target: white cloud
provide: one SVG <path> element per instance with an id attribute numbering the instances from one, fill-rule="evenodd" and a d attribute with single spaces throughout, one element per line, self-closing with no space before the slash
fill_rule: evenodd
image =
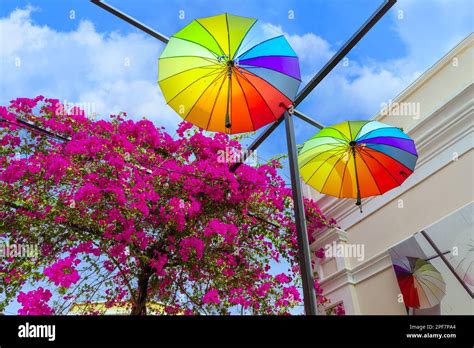
<path id="1" fill-rule="evenodd" d="M 1 100 L 3 104 L 16 97 L 30 97 L 41 94 L 74 103 L 89 103 L 101 118 L 120 111 L 126 111 L 130 117 L 138 119 L 146 117 L 154 121 L 157 126 L 164 126 L 174 129 L 181 119 L 166 105 L 157 82 L 153 77 L 157 77 L 158 58 L 162 46 L 153 39 L 141 34 L 120 35 L 116 33 L 106 34 L 98 33 L 91 22 L 83 20 L 73 32 L 59 32 L 47 26 L 39 26 L 32 21 L 31 15 L 34 9 L 28 8 L 14 10 L 9 16 L 0 20 L 1 45 L 0 66 L 2 73 Z M 19 58 L 20 66 L 15 66 Z"/>
<path id="2" fill-rule="evenodd" d="M 425 70 L 439 59 L 474 30 L 474 8 L 472 0 L 399 0 L 395 6 L 392 13 L 395 23 L 395 29 L 406 46 L 408 53 L 407 57 L 396 67 L 405 70 Z"/>

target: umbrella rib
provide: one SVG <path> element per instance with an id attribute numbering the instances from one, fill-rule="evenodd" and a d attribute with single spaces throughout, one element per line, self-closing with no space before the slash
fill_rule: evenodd
<path id="1" fill-rule="evenodd" d="M 215 38 L 204 25 L 199 22 L 200 21 L 196 19 L 195 21 L 205 30 L 218 46 L 221 51 L 222 55 L 225 55 L 225 53 L 221 46 L 220 45 Z"/>
<path id="2" fill-rule="evenodd" d="M 254 68 L 258 68 L 270 70 L 284 75 L 286 76 L 294 79 L 301 82 L 301 80 L 290 75 L 284 73 L 280 71 L 276 70 L 272 68 L 259 66 L 247 64 L 242 64 L 238 66 L 241 67 L 243 71 L 244 70 L 249 73 L 252 73 L 252 75 L 258 76 L 250 71 L 250 69 Z"/>
<path id="3" fill-rule="evenodd" d="M 184 38 L 174 36 L 171 38 L 173 38 L 189 42 L 197 45 L 202 47 L 208 51 L 212 54 L 216 56 L 216 59 L 219 55 L 217 53 L 211 50 L 207 47 L 197 42 Z M 199 24 L 202 26 L 200 23 Z M 220 46 L 219 47 L 221 50 Z"/>
<path id="4" fill-rule="evenodd" d="M 371 122 L 365 122 L 367 123 L 363 125 L 358 131 L 355 137 L 354 136 L 354 140 L 356 140 L 362 130 L 366 125 L 370 123 Z"/>
<path id="5" fill-rule="evenodd" d="M 392 159 L 393 160 L 398 163 L 405 168 L 406 168 L 412 172 L 415 170 L 408 167 L 403 163 L 399 161 L 395 158 L 389 155 L 384 153 L 384 152 L 373 149 L 369 146 L 366 147 L 368 147 L 372 150 L 382 154 Z M 403 149 L 397 148 L 398 149 L 404 151 Z M 373 156 L 371 157 L 375 159 Z M 417 156 L 416 156 L 417 158 L 419 157 Z M 378 162 L 380 163 L 379 160 Z M 383 145 L 385 145 L 384 143 Z M 390 146 L 389 144 L 388 146 Z M 413 155 L 412 153 L 411 155 Z"/>
<path id="6" fill-rule="evenodd" d="M 412 172 L 414 171 L 414 167 L 412 168 L 409 167 L 402 162 L 400 161 L 396 158 L 382 151 L 376 149 L 371 146 L 372 145 L 382 145 L 391 147 L 398 150 L 402 151 L 407 154 L 415 157 L 418 158 L 418 156 L 413 154 L 398 147 L 386 144 L 366 144 L 366 148 L 367 147 L 375 151 L 382 153 L 387 156 L 391 158 L 395 161 L 407 168 L 411 170 Z M 415 161 L 415 166 L 416 164 L 416 159 Z"/>
<path id="7" fill-rule="evenodd" d="M 347 136 L 346 136 L 339 130 L 335 128 L 331 127 L 326 127 L 323 129 L 332 129 L 336 131 L 342 135 L 344 139 L 346 139 L 347 142 L 350 142 L 351 140 L 352 139 L 348 139 Z"/>
<path id="8" fill-rule="evenodd" d="M 316 173 L 322 166 L 325 163 L 330 159 L 340 154 L 340 150 L 339 152 L 332 155 L 322 162 L 320 166 L 315 170 L 314 171 L 311 176 L 310 176 L 306 182 L 306 183 L 310 183 L 309 182 Z M 301 169 L 305 167 L 310 161 L 304 165 Z M 346 149 L 342 150 L 345 151 L 346 151 Z M 314 159 L 314 158 L 312 159 L 313 161 Z M 317 156 L 314 157 L 316 158 Z"/>
<path id="9" fill-rule="evenodd" d="M 398 181 L 384 165 L 379 162 L 381 161 L 379 161 L 369 153 L 365 150 L 359 150 L 361 151 L 365 152 L 363 153 L 375 160 L 384 170 L 385 171 L 389 174 L 396 183 L 398 185 L 402 185 Z"/>
<path id="10" fill-rule="evenodd" d="M 247 58 L 247 59 L 251 59 L 263 57 L 284 57 L 293 58 L 297 58 L 297 56 L 285 55 L 281 55 L 271 54 L 269 55 L 261 55 L 257 57 Z M 243 59 L 244 62 L 246 59 Z"/>
<path id="11" fill-rule="evenodd" d="M 310 138 L 309 137 L 308 141 L 319 138 L 324 137 L 330 137 L 335 139 L 345 144 L 349 143 L 348 142 L 347 139 L 339 137 L 340 138 L 330 135 L 321 135 L 321 133 L 326 129 L 330 127 L 326 127 L 322 129 L 321 129 L 314 135 Z"/>
<path id="12" fill-rule="evenodd" d="M 167 77 L 163 79 L 158 81 L 158 82 L 162 82 L 166 81 L 166 80 L 177 76 L 183 73 L 188 72 L 192 70 L 199 69 L 209 69 L 212 67 L 213 69 L 211 70 L 216 70 L 220 68 L 222 66 L 218 65 L 220 66 L 215 65 L 217 66 L 211 66 L 195 67 L 183 70 Z M 201 76 L 203 77 L 207 76 L 206 74 L 205 76 Z"/>
<path id="13" fill-rule="evenodd" d="M 365 164 L 379 192 L 379 194 L 382 194 L 382 190 L 381 190 L 377 181 L 374 175 L 369 167 L 366 163 L 362 156 L 363 155 L 359 152 L 360 150 L 361 149 L 357 149 L 358 152 L 362 162 Z"/>
<path id="14" fill-rule="evenodd" d="M 291 100 L 293 98 L 291 98 L 285 94 L 278 88 L 274 85 L 272 84 L 268 81 L 262 78 L 256 74 L 249 70 L 249 68 L 245 68 L 241 66 L 243 65 L 239 65 L 240 68 L 247 73 L 252 74 L 250 75 L 258 77 L 262 79 L 267 83 L 276 89 L 281 93 Z M 292 79 L 301 83 L 301 80 L 294 78 L 294 77 L 281 72 L 270 68 L 264 67 L 254 66 L 250 66 L 250 69 L 255 68 L 268 70 L 272 72 L 273 73 L 278 73 L 285 76 L 286 77 Z"/>
<path id="15" fill-rule="evenodd" d="M 275 121 L 279 118 L 277 117 L 276 117 L 273 111 L 269 105 L 268 104 L 266 100 L 262 95 L 260 92 L 238 69 L 236 73 L 242 76 L 254 89 L 257 93 L 262 99 L 269 110 L 273 116 L 275 120 Z M 255 75 L 256 77 L 261 79 L 261 78 Z M 266 82 L 266 81 L 262 79 L 262 80 Z M 277 90 L 279 91 L 278 88 Z"/>
<path id="16" fill-rule="evenodd" d="M 380 135 L 382 136 L 377 136 L 369 138 L 362 139 L 365 141 L 356 140 L 359 142 L 367 142 L 371 139 L 380 138 L 400 139 L 401 140 L 410 141 L 414 142 L 413 139 L 404 137 L 390 136 L 386 136 Z"/>
<path id="17" fill-rule="evenodd" d="M 333 146 L 334 148 L 343 146 L 346 147 L 345 145 L 347 144 L 343 143 L 336 144 L 332 143 L 325 143 L 306 149 L 305 151 L 301 151 L 299 154 L 299 156 L 300 156 L 309 151 L 315 150 L 317 148 L 321 146 Z M 335 137 L 334 139 L 336 139 Z"/>
<path id="18" fill-rule="evenodd" d="M 318 157 L 329 151 L 333 151 L 337 149 L 337 147 L 334 148 L 330 150 L 320 152 L 309 160 L 303 165 L 302 165 L 300 169 L 302 170 L 303 168 L 311 162 L 312 162 Z M 341 149 L 334 154 L 332 155 L 335 155 L 342 151 L 347 151 L 346 146 L 343 146 L 345 147 Z M 304 152 L 305 153 L 310 150 L 310 149 Z M 316 169 L 318 170 L 321 168 L 319 167 Z M 298 156 L 301 157 L 302 153 Z M 328 157 L 328 159 L 332 157 Z M 325 163 L 323 161 L 323 163 L 321 165 Z"/>
<path id="19" fill-rule="evenodd" d="M 231 59 L 230 54 L 231 56 L 230 45 L 230 33 L 229 28 L 228 17 L 227 12 L 225 15 L 227 31 L 228 41 L 228 45 L 229 59 Z"/>
<path id="20" fill-rule="evenodd" d="M 212 74 L 216 72 L 211 72 L 201 77 L 194 81 L 190 84 L 188 85 L 184 88 L 176 95 L 168 101 L 167 100 L 167 104 L 168 104 L 172 101 L 182 93 L 196 83 L 201 80 L 212 75 Z M 222 74 L 222 71 L 218 73 L 221 74 Z"/>
<path id="21" fill-rule="evenodd" d="M 388 146 L 393 148 L 399 150 L 416 157 L 418 158 L 418 154 L 414 154 L 400 147 L 384 143 L 369 143 L 365 142 L 366 146 L 372 148 L 370 147 L 375 145 L 375 146 L 379 145 Z M 379 151 L 375 149 L 374 149 L 372 150 Z M 390 157 L 394 158 L 391 156 L 390 156 Z M 403 138 L 398 138 L 401 139 Z M 392 138 L 391 136 L 390 138 Z M 381 152 L 380 150 L 379 152 Z"/>
<path id="22" fill-rule="evenodd" d="M 360 141 L 366 138 L 369 134 L 382 129 L 397 129 L 395 130 L 401 131 L 401 129 L 397 127 L 391 126 L 387 127 L 382 127 L 375 129 L 372 130 L 361 136 L 361 138 L 357 140 Z M 408 139 L 406 138 L 401 138 L 404 139 Z"/>
<path id="23" fill-rule="evenodd" d="M 235 59 L 234 58 L 241 46 L 244 40 L 257 21 L 255 18 L 253 22 L 246 32 L 242 38 L 239 44 L 233 54 L 231 58 L 231 59 Z"/>
<path id="24" fill-rule="evenodd" d="M 338 198 L 341 198 L 342 189 L 343 189 L 344 180 L 347 168 L 349 161 L 350 160 L 347 160 L 345 165 L 342 178 L 341 183 L 341 187 L 339 193 Z"/>
<path id="25" fill-rule="evenodd" d="M 266 40 L 260 42 L 256 44 L 247 50 L 241 53 L 237 58 L 238 58 L 245 54 L 256 47 L 262 44 L 275 39 L 282 37 L 284 37 L 284 35 L 280 35 L 273 37 Z"/>
<path id="26" fill-rule="evenodd" d="M 354 140 L 354 138 L 352 136 L 352 132 L 351 125 L 350 121 L 347 121 L 348 126 L 350 135 L 350 140 Z"/>
<path id="27" fill-rule="evenodd" d="M 171 59 L 178 58 L 197 58 L 205 60 L 213 63 L 216 65 L 220 65 L 216 59 L 207 57 L 190 55 L 179 55 L 177 56 L 172 56 L 164 57 L 160 57 L 159 60 Z"/>
<path id="28" fill-rule="evenodd" d="M 462 278 L 464 282 L 466 282 L 465 278 L 470 276 L 469 271 L 473 264 L 472 261 L 469 265 L 469 267 L 467 267 L 466 271 Z M 462 261 L 466 259 L 466 257 L 464 257 Z M 457 269 L 456 272 L 458 272 Z"/>
<path id="29" fill-rule="evenodd" d="M 329 179 L 329 178 L 337 165 L 341 160 L 341 159 L 344 155 L 344 152 L 337 160 L 335 164 L 332 167 L 326 178 L 322 187 L 321 188 L 321 192 L 323 192 L 324 188 L 327 183 Z"/>
<path id="30" fill-rule="evenodd" d="M 215 99 L 213 105 L 212 109 L 211 110 L 210 116 L 206 127 L 206 131 L 208 129 L 213 115 L 216 104 L 222 89 L 223 84 L 224 86 L 225 79 L 222 79 L 222 81 Z"/>
<path id="31" fill-rule="evenodd" d="M 431 289 L 426 280 L 421 277 L 417 277 L 419 276 L 416 277 L 418 282 L 424 285 L 423 289 L 425 292 L 429 292 L 426 290 L 430 290 L 429 291 L 436 299 L 441 300 Z M 438 287 L 431 282 L 430 283 L 432 284 L 444 294 L 446 294 L 446 292 L 442 289 Z"/>
<path id="32" fill-rule="evenodd" d="M 427 279 L 429 278 L 434 280 L 434 282 L 430 280 L 430 284 L 431 283 L 437 282 L 444 283 L 444 280 L 438 270 L 435 271 L 431 270 L 432 271 L 422 271 L 420 275 L 420 273 L 416 273 L 419 275 L 423 277 L 423 279 L 429 280 Z M 438 275 L 438 273 L 440 277 L 437 277 L 430 274 L 425 273 L 427 272 L 432 272 Z"/>
<path id="33" fill-rule="evenodd" d="M 186 119 L 192 111 L 201 98 L 206 92 L 217 80 L 221 78 L 221 77 L 219 74 L 204 90 L 201 94 L 197 99 L 195 103 L 193 104 L 188 113 L 185 117 L 184 120 L 186 120 Z"/>
<path id="34" fill-rule="evenodd" d="M 255 129 L 256 129 L 254 123 L 253 124 L 253 119 L 251 115 L 247 98 L 243 88 L 239 80 L 238 75 L 236 75 L 236 80 L 242 91 L 243 97 L 244 95 L 245 102 L 249 115 L 250 120 L 252 124 L 252 128 Z"/>

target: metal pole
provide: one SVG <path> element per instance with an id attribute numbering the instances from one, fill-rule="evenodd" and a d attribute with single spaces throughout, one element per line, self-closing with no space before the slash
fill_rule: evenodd
<path id="1" fill-rule="evenodd" d="M 263 141 L 282 123 L 283 119 L 284 118 L 280 118 L 268 126 L 267 127 L 260 135 L 257 139 L 255 139 L 249 147 L 248 151 L 244 151 L 240 157 L 238 162 L 234 163 L 231 167 L 230 170 L 233 172 L 247 159 L 256 148 L 258 148 Z"/>
<path id="2" fill-rule="evenodd" d="M 292 116 L 286 111 L 284 116 L 286 131 L 287 143 L 289 158 L 293 199 L 295 222 L 298 244 L 298 251 L 299 257 L 304 299 L 304 306 L 306 315 L 317 315 L 316 295 L 314 285 L 313 271 L 311 265 L 311 254 L 307 232 L 303 198 L 299 170 L 297 159 L 297 150 L 296 146 L 293 122 Z"/>
<path id="3" fill-rule="evenodd" d="M 423 229 L 420 233 L 424 236 L 427 241 L 435 251 L 437 254 L 443 261 L 456 278 L 472 298 L 474 298 L 474 294 L 473 294 L 468 286 L 464 282 L 456 271 L 446 258 L 443 253 L 434 242 Z"/>
<path id="4" fill-rule="evenodd" d="M 260 145 L 283 121 L 284 117 L 281 117 L 273 123 L 269 125 L 249 147 L 249 151 L 245 151 L 242 155 L 239 162 L 235 163 L 231 166 L 231 171 L 235 171 L 250 155 L 250 153 Z M 320 129 L 325 128 L 322 124 L 314 120 L 308 116 L 297 110 L 293 108 L 293 115 L 294 115 L 317 128 Z"/>
<path id="5" fill-rule="evenodd" d="M 396 2 L 396 0 L 385 0 L 384 2 L 366 21 L 323 67 L 312 79 L 297 95 L 293 103 L 295 107 L 301 103 L 311 92 L 333 69 L 351 50 L 370 30 L 389 10 Z"/>
<path id="6" fill-rule="evenodd" d="M 295 109 L 293 111 L 293 115 L 297 116 L 297 117 L 306 122 L 319 129 L 325 128 L 324 127 L 324 125 L 314 120 L 305 114 Z"/>
<path id="7" fill-rule="evenodd" d="M 135 19 L 112 6 L 105 2 L 101 0 L 91 0 L 92 3 L 100 7 L 114 15 L 120 18 L 139 29 L 161 41 L 166 44 L 169 40 L 169 38 L 162 34 L 156 31 Z"/>

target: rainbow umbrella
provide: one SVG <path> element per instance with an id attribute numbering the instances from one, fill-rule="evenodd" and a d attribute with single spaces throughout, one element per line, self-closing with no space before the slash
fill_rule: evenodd
<path id="1" fill-rule="evenodd" d="M 301 82 L 298 58 L 283 35 L 273 32 L 270 26 L 257 25 L 256 19 L 224 14 L 211 17 L 196 19 L 171 37 L 159 60 L 159 71 L 158 82 L 168 104 L 184 119 L 206 130 L 230 133 L 237 133 L 253 131 L 278 119 L 291 105 Z"/>
<path id="2" fill-rule="evenodd" d="M 408 307 L 420 309 L 435 307 L 445 295 L 446 285 L 439 271 L 430 263 L 422 259 L 410 257 L 402 257 L 394 260 L 393 265 L 397 279 L 403 298 L 405 305 Z"/>
<path id="3" fill-rule="evenodd" d="M 375 121 L 347 121 L 323 129 L 303 144 L 299 152 L 298 158 L 301 175 L 306 183 L 322 193 L 342 198 L 357 198 L 357 205 L 361 206 L 361 198 L 382 194 L 402 184 L 413 171 L 418 157 L 414 142 L 401 129 Z"/>
<path id="4" fill-rule="evenodd" d="M 453 247 L 456 247 L 456 253 L 451 253 L 449 260 L 455 269 L 456 272 L 464 282 L 471 286 L 474 286 L 474 235 L 471 230 L 468 229 L 460 234 L 454 241 Z"/>

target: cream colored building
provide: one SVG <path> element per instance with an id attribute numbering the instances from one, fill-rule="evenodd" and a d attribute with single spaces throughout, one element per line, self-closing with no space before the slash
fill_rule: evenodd
<path id="1" fill-rule="evenodd" d="M 108 307 L 104 301 L 100 301 L 98 302 L 93 302 L 89 303 L 85 302 L 77 302 L 72 305 L 68 311 L 67 315 L 84 315 L 88 314 L 95 313 L 103 315 L 130 315 L 131 305 L 127 303 L 127 304 L 120 305 L 116 304 Z M 147 304 L 147 311 L 148 315 L 165 315 L 165 305 L 156 302 L 152 302 Z"/>
<path id="2" fill-rule="evenodd" d="M 415 171 L 401 186 L 380 196 L 363 199 L 363 214 L 355 205 L 355 200 L 342 199 L 321 195 L 304 184 L 305 195 L 315 199 L 323 211 L 336 219 L 340 228 L 317 233 L 315 242 L 311 246 L 313 252 L 334 242 L 338 245 L 363 246 L 364 257 L 329 257 L 316 265 L 325 292 L 334 304 L 343 303 L 347 314 L 407 314 L 405 306 L 400 300 L 400 293 L 390 257 L 389 250 L 411 237 L 426 250 L 426 243 L 420 235 L 420 231 L 438 230 L 438 236 L 449 239 L 462 228 L 473 237 L 474 231 L 472 221 L 474 194 L 473 188 L 474 168 L 473 133 L 474 99 L 474 34 L 471 34 L 393 100 L 389 108 L 376 115 L 373 119 L 403 128 L 406 133 L 415 140 L 419 156 Z M 435 314 L 474 314 L 473 299 L 438 257 L 430 261 L 440 270 L 447 284 L 446 295 L 440 305 L 431 312 Z M 456 225 L 461 219 L 465 223 L 461 227 Z"/>

